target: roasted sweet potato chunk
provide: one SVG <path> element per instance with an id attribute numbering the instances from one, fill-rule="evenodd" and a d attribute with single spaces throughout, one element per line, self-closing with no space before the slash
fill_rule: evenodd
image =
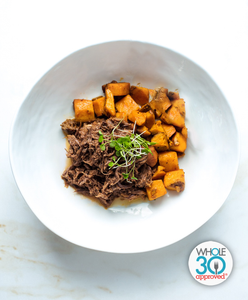
<path id="1" fill-rule="evenodd" d="M 157 164 L 158 158 L 158 154 L 155 148 L 153 147 L 155 146 L 149 146 L 150 151 L 151 149 L 152 155 L 150 152 L 147 156 L 147 162 L 146 162 L 149 166 L 153 167 Z"/>
<path id="2" fill-rule="evenodd" d="M 166 172 L 175 170 L 179 169 L 178 159 L 177 154 L 175 151 L 167 151 L 163 152 L 160 152 L 159 155 L 159 164 L 164 167 L 164 169 Z"/>
<path id="3" fill-rule="evenodd" d="M 94 111 L 97 117 L 101 117 L 105 112 L 105 97 L 101 96 L 100 97 L 93 99 L 92 98 L 93 103 Z"/>
<path id="4" fill-rule="evenodd" d="M 75 118 L 77 121 L 84 122 L 89 122 L 94 120 L 95 118 L 93 103 L 93 101 L 84 99 L 75 99 L 73 102 L 74 109 L 75 113 Z"/>
<path id="5" fill-rule="evenodd" d="M 171 171 L 166 173 L 164 177 L 164 185 L 167 189 L 172 190 L 179 192 L 183 191 L 185 187 L 185 180 L 184 171 L 181 169 L 173 171 Z"/>
<path id="6" fill-rule="evenodd" d="M 174 105 L 178 110 L 183 117 L 185 117 L 185 103 L 184 99 L 176 99 L 178 100 L 173 100 L 171 101 L 172 105 Z"/>
<path id="7" fill-rule="evenodd" d="M 127 114 L 123 112 L 117 112 L 116 114 L 116 118 L 122 119 L 126 121 L 127 121 Z"/>
<path id="8" fill-rule="evenodd" d="M 177 132 L 176 133 L 171 139 L 171 143 L 172 142 L 170 146 L 170 149 L 178 152 L 184 152 L 186 150 L 187 146 L 187 142 L 185 138 L 181 133 Z"/>
<path id="9" fill-rule="evenodd" d="M 168 94 L 169 99 L 171 100 L 175 100 L 180 99 L 179 94 L 180 93 L 176 91 L 174 92 L 170 91 Z"/>
<path id="10" fill-rule="evenodd" d="M 143 113 L 135 110 L 133 111 L 128 115 L 128 119 L 132 122 L 135 123 L 136 121 L 137 126 L 143 126 L 145 124 L 146 120 L 146 113 Z"/>
<path id="11" fill-rule="evenodd" d="M 149 89 L 149 101 L 151 101 L 156 97 L 157 93 L 157 91 L 153 89 Z"/>
<path id="12" fill-rule="evenodd" d="M 188 136 L 188 131 L 186 127 L 183 127 L 181 131 L 181 134 L 185 137 L 186 141 Z"/>
<path id="13" fill-rule="evenodd" d="M 107 83 L 103 85 L 102 84 L 102 89 L 103 93 L 105 93 L 105 89 L 106 89 L 108 83 Z M 113 80 L 109 83 L 119 83 L 115 80 Z"/>
<path id="14" fill-rule="evenodd" d="M 164 185 L 162 180 L 153 180 L 151 186 L 146 188 L 147 195 L 149 200 L 154 200 L 160 197 L 165 195 L 167 192 Z"/>
<path id="15" fill-rule="evenodd" d="M 127 96 L 123 98 L 119 101 L 116 104 L 116 108 L 118 112 L 123 112 L 127 114 L 127 117 L 132 111 L 137 110 L 139 110 L 140 107 L 139 106 L 132 98 L 130 95 L 127 95 Z"/>
<path id="16" fill-rule="evenodd" d="M 164 133 L 164 129 L 163 128 L 160 120 L 156 121 L 155 123 L 150 129 L 151 134 L 154 135 L 158 133 Z"/>
<path id="17" fill-rule="evenodd" d="M 105 94 L 106 98 L 105 105 L 105 111 L 108 117 L 109 116 L 114 117 L 116 115 L 114 99 L 112 92 L 108 89 L 109 88 L 105 89 Z"/>
<path id="18" fill-rule="evenodd" d="M 153 180 L 162 179 L 163 179 L 163 178 L 165 175 L 166 174 L 165 169 L 163 166 L 158 166 L 157 170 L 154 174 L 152 178 Z"/>
<path id="19" fill-rule="evenodd" d="M 152 108 L 155 113 L 156 117 L 159 118 L 171 105 L 171 103 L 167 95 L 168 91 L 168 89 L 162 88 L 160 88 L 156 96 L 150 103 L 151 108 Z"/>
<path id="20" fill-rule="evenodd" d="M 154 125 L 155 121 L 155 116 L 152 110 L 150 110 L 146 112 L 146 121 L 145 126 L 149 129 Z"/>
<path id="21" fill-rule="evenodd" d="M 129 94 L 130 87 L 130 83 L 124 82 L 117 82 L 115 83 L 108 83 L 106 87 L 108 89 L 112 92 L 113 96 L 124 96 Z"/>
<path id="22" fill-rule="evenodd" d="M 144 105 L 144 104 L 148 103 L 149 99 L 149 90 L 146 88 L 138 86 L 131 86 L 130 90 L 130 94 L 133 99 L 140 105 Z"/>
<path id="23" fill-rule="evenodd" d="M 141 134 L 141 137 L 146 138 L 151 135 L 151 134 L 147 127 L 145 126 L 139 126 L 141 127 L 137 127 L 136 131 L 140 134 Z"/>
<path id="24" fill-rule="evenodd" d="M 165 133 L 159 133 L 155 135 L 154 135 L 151 140 L 152 143 L 157 143 L 154 146 L 157 151 L 164 151 L 169 150 L 169 146 L 166 135 Z"/>
<path id="25" fill-rule="evenodd" d="M 147 112 L 151 110 L 150 104 L 148 103 L 144 104 L 139 110 L 141 112 Z"/>
<path id="26" fill-rule="evenodd" d="M 161 116 L 161 120 L 165 123 L 171 125 L 175 125 L 173 126 L 179 127 L 181 128 L 185 126 L 185 119 L 180 113 L 178 109 L 173 105 L 167 110 L 169 111 L 164 112 Z"/>
<path id="27" fill-rule="evenodd" d="M 166 133 L 167 139 L 169 139 L 176 131 L 175 127 L 173 125 L 169 125 L 162 123 L 162 126 L 165 133 Z"/>

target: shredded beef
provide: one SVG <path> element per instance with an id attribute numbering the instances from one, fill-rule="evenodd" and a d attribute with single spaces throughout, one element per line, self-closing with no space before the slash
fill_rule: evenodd
<path id="1" fill-rule="evenodd" d="M 99 148 L 99 129 L 104 135 L 110 135 L 115 126 L 121 121 L 115 118 L 108 119 L 97 119 L 93 122 L 81 124 L 73 120 L 67 120 L 61 124 L 62 130 L 66 133 L 70 147 L 67 153 L 67 157 L 72 159 L 72 165 L 63 172 L 62 177 L 66 184 L 72 186 L 77 192 L 86 196 L 95 196 L 106 208 L 111 205 L 115 198 L 128 199 L 131 201 L 137 198 L 146 198 L 146 193 L 145 188 L 151 185 L 153 172 L 150 166 L 146 165 L 147 156 L 145 155 L 136 161 L 134 175 L 138 180 L 134 180 L 128 179 L 132 182 L 127 182 L 121 173 L 126 173 L 126 169 L 121 167 L 110 169 L 108 165 L 112 158 L 115 154 L 115 150 L 106 143 L 104 152 Z M 120 137 L 132 134 L 133 124 L 122 121 L 115 131 L 115 136 Z"/>
<path id="2" fill-rule="evenodd" d="M 61 125 L 62 130 L 63 130 L 66 135 L 69 134 L 75 134 L 78 129 L 79 129 L 80 125 L 80 123 L 75 121 L 76 120 L 70 119 L 68 119 L 64 121 Z"/>

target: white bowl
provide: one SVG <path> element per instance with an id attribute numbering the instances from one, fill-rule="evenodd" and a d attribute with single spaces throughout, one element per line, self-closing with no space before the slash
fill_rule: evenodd
<path id="1" fill-rule="evenodd" d="M 131 41 L 117 41 L 96 45 L 82 49 L 68 56 L 57 64 L 45 74 L 33 88 L 22 104 L 13 123 L 10 135 L 10 158 L 14 176 L 21 192 L 31 209 L 41 222 L 60 237 L 78 245 L 97 250 L 119 253 L 131 253 L 149 251 L 169 245 L 187 236 L 202 225 L 215 214 L 225 201 L 233 185 L 238 165 L 239 145 L 237 129 L 232 111 L 226 99 L 220 89 L 213 80 L 203 69 L 187 58 L 170 50 L 153 44 Z M 61 175 L 66 165 L 65 139 L 59 125 L 68 117 L 73 117 L 72 102 L 74 98 L 92 98 L 101 94 L 101 85 L 114 79 L 118 80 L 121 78 L 133 84 L 141 83 L 145 87 L 152 88 L 163 86 L 173 91 L 179 88 L 180 95 L 186 101 L 186 125 L 189 130 L 188 146 L 185 157 L 181 158 L 179 164 L 185 170 L 186 186 L 185 191 L 179 194 L 171 192 L 156 201 L 142 204 L 135 204 L 128 208 L 122 207 L 106 210 L 97 204 L 74 193 L 73 188 L 65 188 Z"/>

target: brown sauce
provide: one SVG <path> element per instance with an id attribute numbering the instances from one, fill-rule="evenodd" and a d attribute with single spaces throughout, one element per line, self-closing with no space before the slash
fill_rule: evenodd
<path id="1" fill-rule="evenodd" d="M 147 200 L 144 200 L 140 198 L 136 199 L 132 201 L 126 200 L 121 200 L 120 198 L 116 198 L 111 205 L 107 208 L 95 197 L 93 196 L 89 196 L 79 195 L 83 198 L 81 199 L 88 199 L 92 201 L 94 203 L 96 203 L 106 209 L 113 207 L 124 206 L 122 207 L 127 207 L 131 205 L 132 204 L 137 204 L 150 202 L 146 199 Z"/>
<path id="2" fill-rule="evenodd" d="M 131 205 L 132 204 L 138 204 L 146 202 L 148 202 L 148 200 L 143 200 L 145 199 L 138 198 L 134 200 L 130 201 L 128 199 L 124 200 L 122 200 L 118 198 L 116 198 L 113 202 L 110 207 L 122 206 L 127 207 Z"/>

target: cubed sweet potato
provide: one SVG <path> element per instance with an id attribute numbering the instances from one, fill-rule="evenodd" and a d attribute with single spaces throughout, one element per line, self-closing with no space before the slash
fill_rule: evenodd
<path id="1" fill-rule="evenodd" d="M 151 110 L 150 104 L 148 103 L 144 104 L 139 110 L 141 112 L 147 112 Z"/>
<path id="2" fill-rule="evenodd" d="M 146 162 L 149 166 L 153 167 L 157 164 L 158 158 L 158 154 L 155 148 L 153 147 L 155 146 L 149 146 L 150 151 L 151 149 L 152 154 L 150 153 L 148 153 L 147 158 L 147 162 Z"/>
<path id="3" fill-rule="evenodd" d="M 179 192 L 183 191 L 185 187 L 185 180 L 184 171 L 181 169 L 173 171 L 171 171 L 166 173 L 164 177 L 164 185 L 167 189 L 172 190 Z"/>
<path id="4" fill-rule="evenodd" d="M 97 117 L 101 117 L 105 112 L 105 97 L 102 96 L 92 99 L 93 103 L 94 111 Z"/>
<path id="5" fill-rule="evenodd" d="M 107 86 L 108 83 L 107 83 L 103 85 L 102 86 L 102 90 L 104 94 L 105 92 L 105 88 L 106 90 Z M 118 83 L 116 80 L 113 80 L 109 83 Z"/>
<path id="6" fill-rule="evenodd" d="M 169 150 L 169 146 L 166 135 L 165 133 L 159 133 L 155 135 L 154 135 L 151 140 L 152 143 L 157 143 L 154 146 L 157 151 L 164 151 Z"/>
<path id="7" fill-rule="evenodd" d="M 175 127 L 173 125 L 169 125 L 162 123 L 162 125 L 163 129 L 167 136 L 167 139 L 169 139 L 176 131 Z"/>
<path id="8" fill-rule="evenodd" d="M 160 120 L 156 121 L 155 123 L 150 129 L 151 134 L 154 135 L 158 133 L 164 133 L 164 129 L 163 128 Z"/>
<path id="9" fill-rule="evenodd" d="M 160 197 L 165 195 L 167 192 L 164 185 L 162 180 L 153 180 L 151 186 L 146 188 L 147 195 L 149 200 L 151 201 L 156 199 Z"/>
<path id="10" fill-rule="evenodd" d="M 173 100 L 171 101 L 172 105 L 174 105 L 179 111 L 181 115 L 185 118 L 185 103 L 184 99 L 176 99 L 178 100 Z"/>
<path id="11" fill-rule="evenodd" d="M 153 180 L 162 179 L 163 179 L 163 178 L 165 175 L 166 174 L 165 169 L 163 166 L 158 166 L 157 170 L 156 171 L 152 177 Z"/>
<path id="12" fill-rule="evenodd" d="M 171 125 L 175 125 L 173 126 L 179 127 L 181 128 L 185 126 L 185 119 L 180 113 L 178 109 L 173 105 L 167 110 L 169 111 L 164 112 L 161 116 L 161 120 L 165 123 Z"/>
<path id="13" fill-rule="evenodd" d="M 179 94 L 180 93 L 176 91 L 174 92 L 170 91 L 168 94 L 169 99 L 171 100 L 175 100 L 180 99 Z"/>
<path id="14" fill-rule="evenodd" d="M 112 92 L 113 96 L 124 96 L 129 94 L 130 87 L 130 83 L 126 82 L 118 82 L 116 83 L 108 83 L 106 88 L 110 90 Z"/>
<path id="15" fill-rule="evenodd" d="M 94 120 L 95 118 L 93 103 L 93 101 L 84 99 L 75 99 L 73 102 L 74 109 L 75 113 L 75 118 L 77 121 L 84 122 L 89 122 Z"/>
<path id="16" fill-rule="evenodd" d="M 187 142 L 185 138 L 181 133 L 177 132 L 176 133 L 171 139 L 172 144 L 170 145 L 170 149 L 178 152 L 184 152 L 186 150 L 187 146 Z"/>
<path id="17" fill-rule="evenodd" d="M 105 102 L 105 111 L 107 116 L 109 116 L 114 117 L 116 115 L 114 99 L 112 92 L 107 87 L 105 90 L 106 101 Z"/>
<path id="18" fill-rule="evenodd" d="M 126 96 L 116 103 L 116 108 L 118 112 L 123 112 L 127 114 L 127 117 L 132 111 L 136 110 L 139 110 L 140 107 L 139 106 L 132 98 L 130 95 L 128 95 Z"/>
<path id="19" fill-rule="evenodd" d="M 152 110 L 150 110 L 146 112 L 146 121 L 145 126 L 149 129 L 154 125 L 155 121 L 155 116 Z"/>
<path id="20" fill-rule="evenodd" d="M 144 105 L 144 104 L 148 103 L 149 99 L 149 90 L 146 88 L 138 86 L 131 86 L 130 90 L 130 94 L 133 99 L 140 105 Z"/>
<path id="21" fill-rule="evenodd" d="M 181 131 L 181 134 L 185 137 L 186 141 L 188 136 L 188 131 L 186 127 L 183 127 Z"/>
<path id="22" fill-rule="evenodd" d="M 175 170 L 179 169 L 177 153 L 174 151 L 166 151 L 164 152 L 160 152 L 159 155 L 159 164 L 164 167 L 164 169 L 166 172 Z"/>
<path id="23" fill-rule="evenodd" d="M 153 89 L 149 89 L 149 101 L 151 101 L 156 97 L 157 93 L 157 91 Z"/>
<path id="24" fill-rule="evenodd" d="M 127 121 L 127 114 L 123 112 L 117 112 L 116 114 L 116 118 L 122 119 L 126 121 Z"/>
<path id="25" fill-rule="evenodd" d="M 168 89 L 162 88 L 160 88 L 156 96 L 150 103 L 151 108 L 152 108 L 155 113 L 156 117 L 159 118 L 171 105 L 171 103 L 167 95 L 168 91 Z"/>
<path id="26" fill-rule="evenodd" d="M 128 116 L 128 118 L 131 122 L 135 123 L 136 121 L 137 126 L 143 126 L 145 124 L 146 120 L 146 113 L 143 113 L 136 110 L 132 111 Z"/>
<path id="27" fill-rule="evenodd" d="M 137 127 L 136 131 L 140 134 L 141 134 L 141 137 L 146 138 L 151 135 L 151 134 L 147 127 L 145 126 L 139 126 L 141 127 Z"/>

